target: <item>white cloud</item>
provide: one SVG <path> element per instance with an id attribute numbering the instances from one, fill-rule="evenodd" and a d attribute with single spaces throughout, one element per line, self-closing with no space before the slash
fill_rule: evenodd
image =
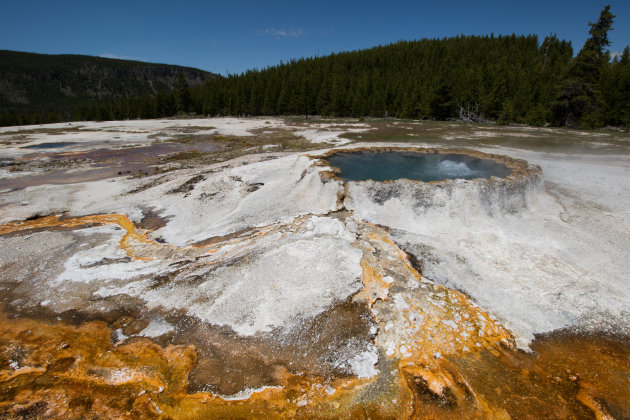
<path id="1" fill-rule="evenodd" d="M 258 36 L 274 36 L 278 39 L 285 38 L 296 38 L 305 34 L 302 28 L 294 28 L 282 29 L 268 28 L 262 31 L 257 31 Z"/>

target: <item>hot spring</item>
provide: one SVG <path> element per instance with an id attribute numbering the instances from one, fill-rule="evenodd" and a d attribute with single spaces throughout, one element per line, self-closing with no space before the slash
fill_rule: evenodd
<path id="1" fill-rule="evenodd" d="M 406 179 L 427 182 L 454 179 L 468 179 L 497 177 L 502 179 L 511 173 L 512 169 L 496 161 L 465 154 L 447 153 L 419 153 L 411 151 L 360 151 L 358 152 L 338 152 L 327 157 L 330 165 L 339 169 L 339 177 L 346 181 L 361 181 L 370 179 L 376 181 L 391 181 L 399 179 Z"/>
<path id="2" fill-rule="evenodd" d="M 436 148 L 370 147 L 364 148 L 330 150 L 319 156 L 319 165 L 332 168 L 321 172 L 324 180 L 334 179 L 344 181 L 345 185 L 340 197 L 343 201 L 343 206 L 365 220 L 374 223 L 388 225 L 383 221 L 388 217 L 409 217 L 413 220 L 428 211 L 441 211 L 450 217 L 454 214 L 469 214 L 473 212 L 482 212 L 491 215 L 502 213 L 514 213 L 528 207 L 536 198 L 543 186 L 542 172 L 540 168 L 525 161 L 506 156 L 483 153 L 476 150 Z"/>

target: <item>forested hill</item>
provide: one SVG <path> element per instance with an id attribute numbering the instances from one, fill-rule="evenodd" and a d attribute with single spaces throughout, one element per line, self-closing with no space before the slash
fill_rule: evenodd
<path id="1" fill-rule="evenodd" d="M 603 42 L 588 42 L 574 59 L 571 43 L 551 36 L 541 41 L 535 36 L 496 36 L 489 35 L 400 42 L 367 50 L 341 53 L 319 58 L 302 59 L 262 70 L 212 81 L 196 91 L 196 111 L 206 114 L 237 115 L 311 114 L 360 117 L 364 116 L 476 121 L 597 127 L 608 125 L 630 126 L 630 69 L 629 48 L 612 62 Z"/>
<path id="2" fill-rule="evenodd" d="M 337 116 L 359 116 L 445 119 L 458 117 L 461 110 L 474 118 L 494 120 L 539 122 L 545 118 L 546 108 L 558 96 L 559 86 L 566 75 L 574 53 L 570 43 L 547 37 L 540 46 L 537 36 L 461 36 L 454 38 L 399 42 L 362 51 L 348 52 L 317 58 L 302 59 L 278 66 L 208 83 L 200 93 L 202 112 L 212 114 L 317 114 Z"/>
<path id="3" fill-rule="evenodd" d="M 10 118 L 16 121 L 5 121 L 5 125 L 11 122 L 16 124 L 42 122 L 50 122 L 72 119 L 79 108 L 91 108 L 111 100 L 117 102 L 125 98 L 138 97 L 174 91 L 178 83 L 179 76 L 183 75 L 183 82 L 190 86 L 198 86 L 209 80 L 217 77 L 215 74 L 192 68 L 169 65 L 78 55 L 49 55 L 0 50 L 0 123 Z"/>
<path id="4" fill-rule="evenodd" d="M 316 114 L 332 116 L 422 118 L 444 120 L 453 118 L 468 121 L 495 121 L 499 123 L 522 123 L 599 127 L 607 125 L 630 126 L 630 48 L 626 47 L 621 55 L 611 60 L 608 32 L 613 29 L 614 17 L 609 6 L 605 6 L 596 22 L 590 24 L 589 37 L 575 58 L 570 43 L 551 35 L 540 42 L 537 36 L 460 36 L 452 38 L 405 41 L 361 51 L 347 52 L 319 58 L 301 59 L 277 66 L 209 82 L 194 93 L 195 111 L 207 114 Z"/>
<path id="5" fill-rule="evenodd" d="M 540 42 L 536 36 L 462 36 L 448 39 L 407 41 L 365 50 L 297 60 L 262 70 L 212 80 L 197 88 L 176 90 L 171 95 L 112 103 L 93 109 L 78 118 L 85 119 L 149 118 L 174 115 L 177 111 L 209 115 L 321 115 L 328 116 L 421 118 L 442 120 L 451 119 L 505 123 L 547 124 L 592 127 L 611 126 L 630 126 L 630 69 L 629 48 L 612 62 L 608 53 L 586 47 L 574 58 L 571 43 L 550 36 Z"/>
<path id="6" fill-rule="evenodd" d="M 360 116 L 445 119 L 455 118 L 468 121 L 492 120 L 501 123 L 545 124 L 596 127 L 607 125 L 630 126 L 630 48 L 626 47 L 622 55 L 611 61 L 608 32 L 613 29 L 614 15 L 606 5 L 596 22 L 590 24 L 589 37 L 575 58 L 571 44 L 551 35 L 540 42 L 536 36 L 462 36 L 451 38 L 400 42 L 367 50 L 335 54 L 320 58 L 302 59 L 278 66 L 210 82 L 198 90 L 195 103 L 196 110 L 210 114 L 318 114 L 340 116 Z"/>

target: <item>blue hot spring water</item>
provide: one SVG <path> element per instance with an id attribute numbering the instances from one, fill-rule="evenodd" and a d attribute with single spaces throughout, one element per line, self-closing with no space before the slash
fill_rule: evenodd
<path id="1" fill-rule="evenodd" d="M 462 154 L 428 154 L 422 153 L 385 151 L 387 152 L 343 152 L 332 155 L 327 159 L 332 166 L 341 169 L 340 177 L 345 181 L 357 181 L 371 179 L 375 181 L 388 181 L 404 178 L 426 182 L 453 179 L 467 179 L 497 177 L 504 177 L 510 174 L 511 170 L 505 166 L 496 162 Z"/>

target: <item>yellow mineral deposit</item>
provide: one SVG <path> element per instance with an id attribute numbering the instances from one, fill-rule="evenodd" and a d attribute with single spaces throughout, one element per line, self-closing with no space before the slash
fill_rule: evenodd
<path id="1" fill-rule="evenodd" d="M 136 229 L 133 223 L 127 216 L 119 214 L 113 214 L 109 215 L 95 215 L 73 218 L 61 218 L 58 216 L 49 216 L 23 222 L 10 222 L 0 227 L 0 235 L 15 232 L 34 229 L 71 228 L 78 228 L 93 224 L 116 224 L 126 232 L 120 243 L 121 248 L 125 250 L 130 257 L 146 260 L 152 259 L 135 255 L 130 248 L 134 243 L 140 243 L 150 245 L 157 245 L 143 231 Z"/>
<path id="2" fill-rule="evenodd" d="M 283 417 L 301 414 L 311 416 L 319 414 L 333 417 L 335 412 L 351 412 L 360 408 L 359 401 L 354 401 L 355 395 L 368 380 L 340 379 L 330 381 L 290 374 L 285 370 L 278 372 L 283 387 L 265 389 L 242 400 L 229 401 L 208 393 L 187 394 L 187 376 L 196 362 L 195 350 L 190 346 L 173 346 L 161 347 L 144 338 L 135 338 L 122 345 L 114 346 L 110 339 L 112 331 L 104 322 L 89 322 L 77 327 L 56 323 L 52 324 L 26 319 L 12 320 L 0 313 L 1 366 L 0 373 L 0 411 L 12 406 L 14 415 L 24 411 L 36 412 L 39 403 L 47 402 L 45 416 L 54 417 L 79 418 L 89 415 L 105 415 L 110 418 L 158 416 L 182 418 L 204 418 L 209 415 L 247 417 L 252 416 Z"/>
<path id="3" fill-rule="evenodd" d="M 369 230 L 364 236 L 372 243 L 379 242 L 379 255 L 397 257 L 397 265 L 389 265 L 389 271 L 399 275 L 399 283 L 408 283 L 409 293 L 402 291 L 393 297 L 394 303 L 384 304 L 393 281 L 384 281 L 382 269 L 370 266 L 366 257 L 362 263 L 363 271 L 364 290 L 357 295 L 367 292 L 374 317 L 381 329 L 376 340 L 388 357 L 397 361 L 400 382 L 405 383 L 409 389 L 429 395 L 443 405 L 460 406 L 469 406 L 472 399 L 481 412 L 488 414 L 492 411 L 474 392 L 450 362 L 449 357 L 491 349 L 498 351 L 514 351 L 514 342 L 509 333 L 486 313 L 472 303 L 465 295 L 425 280 L 410 262 L 407 255 L 388 237 L 387 233 L 373 225 L 367 224 Z M 427 407 L 418 405 L 421 396 L 415 395 L 414 407 L 417 415 L 426 411 Z M 384 265 L 381 258 L 375 264 Z M 375 304 L 380 297 L 382 302 Z M 372 255 L 364 251 L 364 255 Z M 391 262 L 395 258 L 387 258 Z M 393 306 L 393 311 L 388 309 Z"/>
<path id="4" fill-rule="evenodd" d="M 362 274 L 363 288 L 355 295 L 354 299 L 355 301 L 366 302 L 370 306 L 379 299 L 383 300 L 387 300 L 388 291 L 390 284 L 383 280 L 383 275 L 378 268 L 371 266 L 365 257 L 361 260 Z"/>
<path id="5" fill-rule="evenodd" d="M 119 326 L 99 322 L 86 322 L 77 326 L 54 322 L 50 323 L 24 318 L 8 318 L 4 310 L 0 314 L 0 414 L 13 418 L 32 416 L 74 418 L 96 417 L 119 418 L 285 418 L 289 417 L 324 418 L 508 418 L 526 418 L 537 412 L 546 418 L 593 416 L 604 419 L 628 414 L 630 395 L 630 345 L 612 339 L 569 336 L 534 342 L 535 355 L 517 351 L 510 333 L 462 293 L 437 285 L 423 277 L 413 266 L 404 252 L 377 226 L 361 223 L 355 245 L 364 251 L 361 263 L 364 287 L 353 298 L 368 305 L 379 330 L 375 342 L 395 370 L 387 386 L 378 385 L 387 365 L 378 364 L 382 373 L 369 379 L 325 378 L 294 374 L 279 365 L 276 377 L 281 386 L 252 390 L 239 400 L 228 400 L 207 392 L 188 393 L 188 377 L 198 358 L 194 346 L 178 345 L 161 346 L 146 338 L 134 337 L 117 346 L 111 342 L 112 331 Z M 126 231 L 119 246 L 131 257 L 145 259 L 156 258 L 164 247 L 177 248 L 155 242 L 124 215 L 93 215 L 66 219 L 52 216 L 0 226 L 0 235 L 35 229 L 79 228 L 95 224 L 116 224 Z M 243 236 L 226 240 L 232 246 L 278 231 L 278 227 L 268 227 Z M 203 252 L 218 252 L 221 248 L 221 243 L 206 246 Z"/>

